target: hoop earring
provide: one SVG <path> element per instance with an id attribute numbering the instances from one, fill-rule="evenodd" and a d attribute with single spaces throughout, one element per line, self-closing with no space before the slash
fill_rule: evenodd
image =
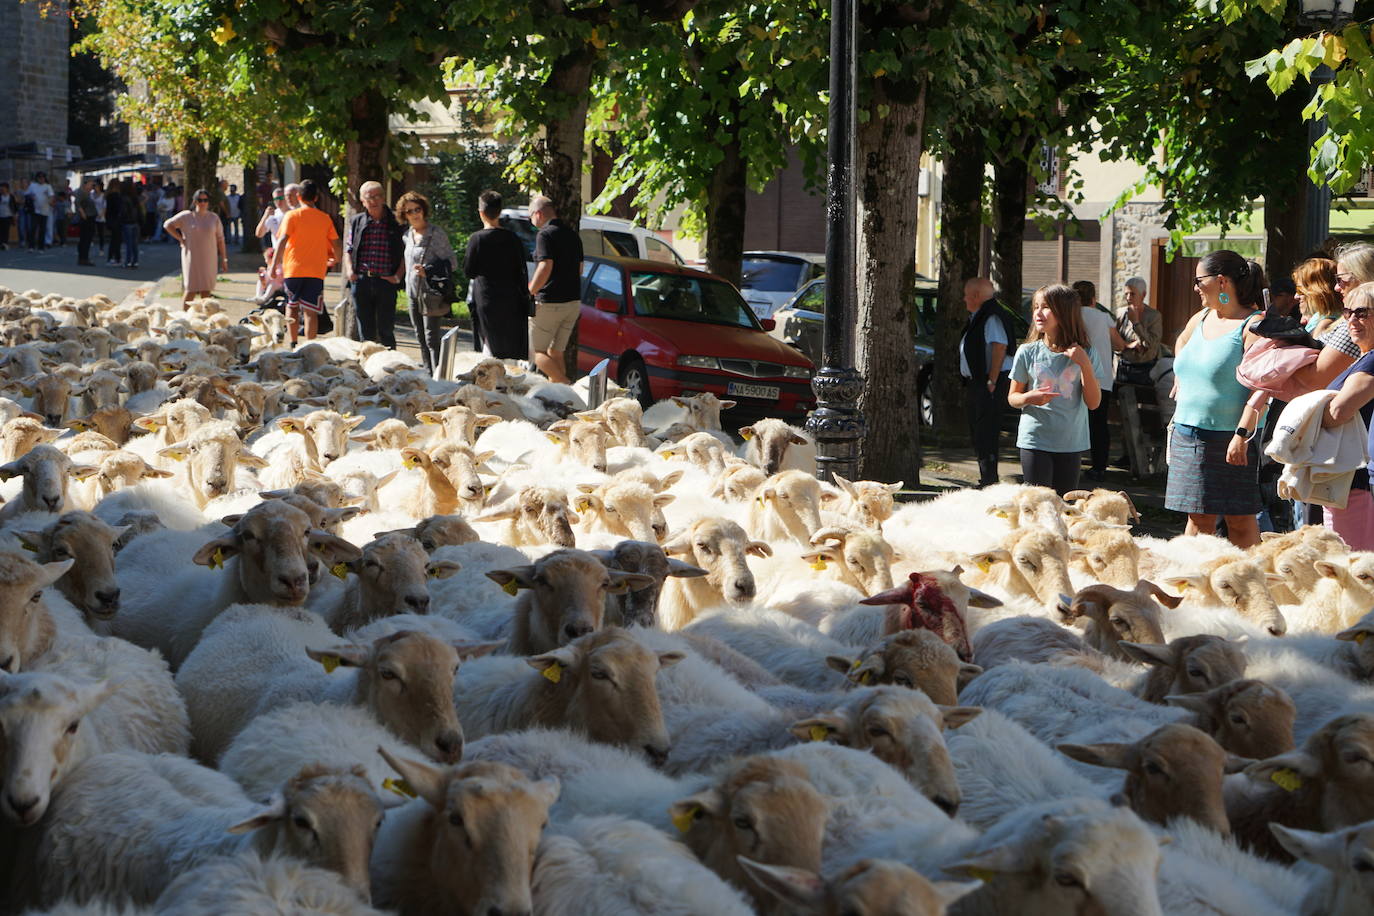
<path id="1" fill-rule="evenodd" d="M 1221 292 L 1218 297 L 1218 300 L 1221 305 L 1228 305 L 1230 301 L 1230 297 L 1226 292 Z"/>

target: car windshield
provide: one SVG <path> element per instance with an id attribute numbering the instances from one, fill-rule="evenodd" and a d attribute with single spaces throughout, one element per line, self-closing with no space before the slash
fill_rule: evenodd
<path id="1" fill-rule="evenodd" d="M 639 316 L 690 321 L 760 329 L 752 311 L 733 287 L 726 282 L 685 275 L 638 272 L 631 272 L 631 279 L 635 311 Z"/>
<path id="2" fill-rule="evenodd" d="M 741 289 L 754 290 L 762 292 L 793 292 L 800 286 L 803 277 L 804 263 L 798 261 L 757 258 L 745 258 L 742 264 L 742 272 Z"/>

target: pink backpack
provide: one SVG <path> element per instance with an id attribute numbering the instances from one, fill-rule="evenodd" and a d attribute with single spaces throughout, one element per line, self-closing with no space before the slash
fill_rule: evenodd
<path id="1" fill-rule="evenodd" d="M 1306 346 L 1277 346 L 1274 340 L 1266 338 L 1258 341 L 1245 352 L 1236 370 L 1236 380 L 1257 393 L 1249 402 L 1251 406 L 1260 406 L 1271 397 L 1288 402 L 1309 391 L 1308 387 L 1293 379 L 1293 375 L 1302 368 L 1315 362 L 1320 351 Z"/>

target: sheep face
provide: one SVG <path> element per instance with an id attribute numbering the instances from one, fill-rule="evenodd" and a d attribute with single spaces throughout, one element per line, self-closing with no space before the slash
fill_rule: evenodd
<path id="1" fill-rule="evenodd" d="M 975 555 L 972 560 L 986 573 L 994 563 L 1004 567 L 1008 593 L 1034 598 L 1048 607 L 1053 607 L 1059 595 L 1071 593 L 1072 589 L 1068 575 L 1069 549 L 1064 537 L 1052 531 L 1038 527 L 1021 527 L 1007 537 L 1002 548 Z"/>
<path id="2" fill-rule="evenodd" d="M 892 685 L 923 692 L 934 703 L 951 706 L 957 704 L 958 690 L 984 670 L 975 664 L 961 662 L 956 652 L 940 635 L 925 629 L 904 630 L 886 637 L 876 646 L 854 659 L 841 656 L 827 657 L 827 665 L 845 674 L 850 684 L 858 686 Z"/>
<path id="3" fill-rule="evenodd" d="M 1013 530 L 1026 526 L 1038 526 L 1066 538 L 1067 529 L 1064 519 L 1065 503 L 1055 491 L 1046 487 L 1026 486 L 1018 489 L 1010 502 L 991 506 L 987 512 L 1006 518 Z"/>
<path id="4" fill-rule="evenodd" d="M 602 473 L 606 472 L 606 450 L 610 436 L 609 431 L 600 421 L 561 421 L 549 427 L 547 434 L 552 441 L 564 448 L 567 456 L 585 466 Z"/>
<path id="5" fill-rule="evenodd" d="M 531 565 L 488 571 L 486 576 L 500 585 L 526 591 L 517 602 L 512 648 L 516 654 L 530 654 L 547 651 L 569 643 L 600 628 L 606 595 L 649 586 L 653 581 L 647 576 L 607 568 L 593 554 L 573 549 L 561 549 L 547 555 Z"/>
<path id="6" fill-rule="evenodd" d="M 1268 784 L 1282 770 L 1288 770 L 1300 780 L 1298 791 L 1306 784 L 1320 787 L 1320 824 L 1327 830 L 1354 825 L 1374 818 L 1374 735 L 1374 714 L 1352 714 L 1335 717 L 1309 736 L 1301 749 L 1269 758 L 1250 765 L 1244 772 L 1252 779 Z"/>
<path id="7" fill-rule="evenodd" d="M 389 418 L 378 423 L 369 431 L 351 437 L 353 441 L 363 442 L 368 450 L 402 449 L 413 441 L 414 436 L 407 424 L 396 418 Z"/>
<path id="8" fill-rule="evenodd" d="M 663 718 L 655 680 L 658 670 L 675 664 L 684 657 L 678 652 L 655 652 L 641 645 L 622 628 L 607 628 L 588 635 L 551 652 L 525 659 L 528 665 L 540 672 L 547 683 L 539 685 L 543 695 L 538 724 L 550 727 L 568 726 L 593 740 L 644 753 L 655 764 L 663 763 L 671 747 Z"/>
<path id="9" fill-rule="evenodd" d="M 409 425 L 421 422 L 431 423 L 439 421 L 433 419 L 422 421 L 419 418 L 422 413 L 438 418 L 434 411 L 436 406 L 433 397 L 423 390 L 409 390 L 404 392 L 384 393 L 383 397 L 388 401 L 400 422 Z"/>
<path id="10" fill-rule="evenodd" d="M 1124 589 L 1132 589 L 1139 580 L 1140 549 L 1128 529 L 1092 523 L 1078 523 L 1071 530 L 1072 543 L 1071 557 L 1098 582 Z"/>
<path id="11" fill-rule="evenodd" d="M 124 451 L 113 451 L 100 461 L 95 477 L 98 491 L 102 497 L 124 488 L 136 485 L 145 479 L 174 477 L 174 473 L 149 466 L 139 455 Z"/>
<path id="12" fill-rule="evenodd" d="M 739 435 L 747 441 L 745 458 L 771 476 L 781 471 L 789 447 L 809 445 L 811 441 L 781 420 L 769 418 L 739 430 Z"/>
<path id="13" fill-rule="evenodd" d="M 55 634 L 52 622 L 42 601 L 42 590 L 66 574 L 75 561 L 70 559 L 42 564 L 35 563 L 16 553 L 0 552 L 0 671 L 17 673 L 50 648 Z"/>
<path id="14" fill-rule="evenodd" d="M 467 511 L 480 511 L 485 503 L 487 488 L 478 471 L 486 469 L 485 463 L 496 453 L 489 451 L 477 452 L 469 446 L 444 442 L 430 452 L 430 460 L 448 479 L 459 500 Z"/>
<path id="15" fill-rule="evenodd" d="M 21 458 L 0 467 L 0 481 L 16 476 L 23 476 L 21 504 L 26 510 L 60 513 L 66 505 L 69 477 L 83 480 L 96 473 L 97 468 L 84 465 L 76 465 L 64 454 L 52 446 L 38 445 Z"/>
<path id="16" fill-rule="evenodd" d="M 628 539 L 657 543 L 667 532 L 661 528 L 662 508 L 675 500 L 673 495 L 655 493 L 648 485 L 639 482 L 613 480 L 601 485 L 580 484 L 581 494 L 573 499 L 573 508 L 579 513 L 584 513 L 597 523 L 599 529 Z"/>
<path id="17" fill-rule="evenodd" d="M 1249 558 L 1223 558 L 1208 563 L 1200 574 L 1170 579 L 1165 584 L 1180 590 L 1186 588 L 1194 589 L 1202 603 L 1228 607 L 1265 629 L 1272 635 L 1281 637 L 1286 631 L 1286 623 L 1268 589 L 1269 576 L 1263 572 L 1255 561 Z"/>
<path id="18" fill-rule="evenodd" d="M 762 863 L 819 871 L 822 838 L 828 813 L 826 800 L 810 783 L 803 768 L 790 761 L 755 755 L 731 765 L 716 785 L 674 803 L 669 810 L 674 823 L 684 834 L 683 840 L 710 870 L 741 887 L 751 887 L 737 859 L 744 855 Z M 756 905 L 767 912 L 773 901 L 756 886 L 752 892 Z"/>
<path id="19" fill-rule="evenodd" d="M 57 373 L 53 373 L 27 379 L 24 383 L 32 389 L 33 405 L 34 412 L 40 415 L 48 427 L 61 427 L 67 419 L 72 386 L 68 379 Z"/>
<path id="20" fill-rule="evenodd" d="M 453 443 L 469 445 L 475 444 L 479 429 L 500 422 L 500 418 L 492 415 L 481 415 L 462 405 L 455 405 L 438 412 L 424 411 L 416 414 L 417 420 L 422 423 L 440 426 L 443 439 Z"/>
<path id="21" fill-rule="evenodd" d="M 944 916 L 949 905 L 977 888 L 978 882 L 930 881 L 909 867 L 891 860 L 863 859 L 836 875 L 828 882 L 815 873 L 803 869 L 764 865 L 742 856 L 738 860 L 753 881 L 794 912 L 822 916 L 848 916 L 852 914 L 882 913 L 891 916 Z"/>
<path id="22" fill-rule="evenodd" d="M 381 754 L 430 808 L 432 847 L 427 856 L 435 910 L 475 913 L 529 913 L 532 909 L 530 883 L 536 852 L 551 805 L 557 800 L 560 787 L 558 779 L 531 781 L 515 768 L 494 762 L 471 762 L 445 771 L 380 750 Z M 404 898 L 408 889 L 400 888 L 397 893 Z"/>
<path id="23" fill-rule="evenodd" d="M 895 508 L 894 494 L 902 488 L 903 482 L 889 484 L 873 481 L 850 481 L 838 475 L 832 475 L 835 483 L 849 500 L 848 515 L 862 527 L 876 529 L 881 529 L 882 523 L 892 516 Z"/>
<path id="24" fill-rule="evenodd" d="M 820 484 L 814 476 L 802 471 L 783 471 L 768 479 L 755 495 L 754 518 L 753 526 L 756 533 L 780 529 L 780 533 L 803 545 L 810 545 L 812 535 L 821 529 L 819 510 L 821 495 Z M 763 518 L 765 513 L 772 514 L 771 520 Z"/>
<path id="25" fill-rule="evenodd" d="M 1162 704 L 1166 695 L 1199 693 L 1244 677 L 1247 661 L 1243 651 L 1237 644 L 1215 635 L 1202 634 L 1175 639 L 1166 646 L 1119 642 L 1119 647 L 1132 659 L 1152 667 L 1143 686 L 1142 699 Z"/>
<path id="26" fill-rule="evenodd" d="M 620 542 L 611 550 L 590 551 L 606 568 L 645 575 L 652 581 L 640 588 L 628 587 L 624 591 L 607 593 L 606 622 L 610 625 L 625 627 L 636 626 L 652 627 L 657 625 L 657 606 L 663 583 L 669 576 L 693 578 L 707 575 L 707 571 L 667 556 L 659 545 L 642 541 L 626 540 Z"/>
<path id="27" fill-rule="evenodd" d="M 36 823 L 46 811 L 52 788 L 63 777 L 83 717 L 100 704 L 117 688 L 115 684 L 72 679 L 45 672 L 27 672 L 13 675 L 0 674 L 0 772 L 3 776 L 3 790 L 0 794 L 0 814 L 17 827 L 25 827 Z"/>
<path id="28" fill-rule="evenodd" d="M 316 410 L 302 417 L 282 418 L 278 425 L 285 431 L 298 433 L 310 437 L 322 466 L 336 460 L 347 452 L 348 435 L 366 419 L 362 416 L 346 417 L 333 410 Z"/>
<path id="29" fill-rule="evenodd" d="M 1210 736 L 1189 725 L 1175 723 L 1163 726 L 1133 744 L 1109 743 L 1090 745 L 1062 744 L 1057 749 L 1076 760 L 1092 765 L 1124 770 L 1127 774 L 1122 792 L 1130 807 L 1146 821 L 1163 825 L 1174 817 L 1188 817 L 1226 836 L 1230 831 L 1222 791 L 1223 777 L 1229 766 L 1234 769 L 1237 762 Z"/>
<path id="30" fill-rule="evenodd" d="M 92 373 L 81 387 L 72 389 L 71 395 L 85 398 L 91 410 L 119 406 L 119 395 L 127 390 L 121 378 L 113 372 L 105 370 Z"/>
<path id="31" fill-rule="evenodd" d="M 357 699 L 372 712 L 383 725 L 436 761 L 453 764 L 462 757 L 463 735 L 453 701 L 453 683 L 461 658 L 486 654 L 499 644 L 493 643 L 450 645 L 426 634 L 409 631 L 400 631 L 377 639 L 368 646 L 347 645 L 306 650 L 311 657 L 329 666 L 331 658 L 341 666 L 358 668 Z"/>
<path id="32" fill-rule="evenodd" d="M 1353 671 L 1362 679 L 1374 679 L 1374 640 L 1369 640 L 1369 636 L 1374 634 L 1374 612 L 1370 612 L 1354 625 L 1336 634 L 1338 640 L 1351 642 L 1350 655 Z"/>
<path id="33" fill-rule="evenodd" d="M 1042 814 L 1027 821 L 1027 811 L 1003 819 L 978 840 L 971 855 L 944 871 L 992 878 L 970 900 L 1003 901 L 1003 906 L 992 905 L 993 912 L 1013 909 L 1022 913 L 1090 913 L 1105 916 L 1161 916 L 1155 878 L 1160 864 L 1159 840 L 1130 809 L 1115 808 L 1098 799 L 1069 799 L 1037 807 Z"/>
<path id="34" fill-rule="evenodd" d="M 721 473 L 725 468 L 725 450 L 720 440 L 710 433 L 700 432 L 689 432 L 678 440 L 673 448 L 660 450 L 659 454 L 666 460 L 672 458 L 682 458 L 705 471 L 714 474 Z M 765 479 L 770 476 L 761 471 Z"/>
<path id="35" fill-rule="evenodd" d="M 474 520 L 481 522 L 508 520 L 514 522 L 518 543 L 529 544 L 551 543 L 563 547 L 575 546 L 572 523 L 575 518 L 565 495 L 557 489 L 549 487 L 527 486 L 502 505 Z"/>
<path id="36" fill-rule="evenodd" d="M 1116 645 L 1122 640 L 1150 644 L 1161 644 L 1165 640 L 1160 623 L 1160 606 L 1154 602 L 1156 598 L 1173 608 L 1182 600 L 1169 595 L 1147 580 L 1140 580 L 1133 591 L 1125 591 L 1105 585 L 1095 585 L 1081 590 L 1071 599 L 1063 594 L 1057 608 L 1061 623 L 1068 625 L 1078 621 L 1087 622 L 1085 641 L 1099 651 L 1123 660 L 1131 658 Z"/>
<path id="37" fill-rule="evenodd" d="M 1283 691 L 1257 680 L 1236 680 L 1203 693 L 1165 697 L 1168 703 L 1197 713 L 1197 726 L 1214 737 L 1221 747 L 1238 756 L 1253 759 L 1264 759 L 1292 750 L 1295 746 L 1293 728 L 1296 717 L 1296 708 L 1290 697 Z"/>
<path id="38" fill-rule="evenodd" d="M 1112 491 L 1101 488 L 1097 488 L 1089 492 L 1080 490 L 1065 494 L 1064 502 L 1072 506 L 1077 513 L 1085 517 L 1116 525 L 1126 526 L 1140 517 L 1128 494 L 1123 491 Z"/>
<path id="39" fill-rule="evenodd" d="M 266 461 L 248 450 L 240 438 L 236 428 L 227 421 L 210 421 L 197 428 L 190 437 L 159 450 L 158 455 L 186 462 L 187 477 L 197 504 L 202 507 L 212 498 L 224 495 L 232 491 L 239 465 L 254 468 L 264 468 L 268 466 Z"/>
<path id="40" fill-rule="evenodd" d="M 12 461 L 24 456 L 36 446 L 51 443 L 64 433 L 62 429 L 48 429 L 40 420 L 27 416 L 19 416 L 6 422 L 0 432 L 0 456 L 6 461 Z"/>
<path id="41" fill-rule="evenodd" d="M 139 360 L 127 363 L 124 369 L 127 386 L 131 395 L 137 394 L 154 389 L 159 376 L 155 365 Z"/>
<path id="42" fill-rule="evenodd" d="M 19 531 L 15 534 L 41 564 L 73 560 L 72 568 L 55 583 L 58 591 L 87 616 L 103 620 L 113 617 L 118 610 L 120 593 L 114 570 L 114 544 L 126 529 L 111 527 L 90 513 L 71 511 L 41 530 Z"/>
<path id="43" fill-rule="evenodd" d="M 414 528 L 400 529 L 390 532 L 379 532 L 375 537 L 380 537 L 386 534 L 405 534 L 416 539 L 427 553 L 432 553 L 441 546 L 465 544 L 480 540 L 480 537 L 461 515 L 435 515 L 424 519 Z"/>
<path id="44" fill-rule="evenodd" d="M 824 740 L 870 752 L 901 773 L 924 795 L 951 817 L 955 817 L 962 797 L 954 770 L 942 733 L 943 728 L 955 728 L 973 719 L 981 712 L 981 708 L 937 706 L 919 692 L 895 687 L 881 687 L 860 691 L 839 709 L 794 723 L 789 729 L 794 736 L 807 740 Z"/>
<path id="45" fill-rule="evenodd" d="M 735 503 L 749 500 L 767 478 L 761 469 L 748 464 L 739 464 L 726 467 L 718 474 L 711 495 L 716 498 Z"/>
<path id="46" fill-rule="evenodd" d="M 818 916 L 850 916 L 859 913 L 885 913 L 889 916 L 943 916 L 949 905 L 978 888 L 978 882 L 930 882 L 922 874 L 898 862 L 876 858 L 863 858 L 828 881 L 804 868 L 788 868 L 783 865 L 763 865 L 741 855 L 739 864 L 756 884 L 787 906 L 788 912 L 814 913 Z"/>
<path id="47" fill-rule="evenodd" d="M 113 549 L 117 553 L 135 538 L 165 527 L 156 512 L 149 510 L 133 510 L 122 515 L 117 521 L 117 526 L 122 532 L 113 545 Z"/>
<path id="48" fill-rule="evenodd" d="M 210 410 L 195 400 L 182 398 L 166 405 L 156 413 L 139 418 L 133 422 L 136 427 L 154 433 L 162 431 L 165 442 L 169 445 L 185 442 L 200 426 L 210 421 L 212 417 Z"/>
<path id="49" fill-rule="evenodd" d="M 215 568 L 222 567 L 227 559 L 235 558 L 239 583 L 247 602 L 294 606 L 302 605 L 308 594 L 309 586 L 308 549 L 317 552 L 330 564 L 358 559 L 360 551 L 347 542 L 325 532 L 312 528 L 309 516 L 303 511 L 280 500 L 270 500 L 259 504 L 237 519 L 229 533 L 202 546 L 193 557 L 194 563 Z"/>
<path id="50" fill-rule="evenodd" d="M 358 577 L 359 605 L 369 619 L 396 614 L 428 614 L 430 597 L 427 583 L 429 578 L 447 578 L 460 570 L 459 564 L 452 561 L 431 561 L 421 546 L 413 538 L 398 534 L 388 534 L 366 545 L 360 558 L 348 566 Z"/>
<path id="51" fill-rule="evenodd" d="M 1328 870 L 1332 876 L 1324 888 L 1319 884 L 1310 891 L 1303 909 L 1304 913 L 1354 914 L 1368 911 L 1374 904 L 1374 824 L 1365 824 L 1325 833 L 1300 830 L 1271 822 L 1269 828 L 1281 845 L 1296 858 Z"/>
<path id="52" fill-rule="evenodd" d="M 67 421 L 67 426 L 79 432 L 95 431 L 119 445 L 126 444 L 133 430 L 133 416 L 127 408 L 116 404 L 112 406 L 102 406 L 85 416 Z"/>
<path id="53" fill-rule="evenodd" d="M 695 521 L 688 530 L 664 545 L 664 552 L 670 555 L 682 555 L 688 562 L 707 571 L 707 583 L 731 605 L 742 606 L 752 601 L 756 593 L 755 581 L 746 559 L 747 554 L 765 557 L 773 555 L 771 547 L 763 541 L 751 541 L 739 525 L 724 518 L 706 518 Z"/>
<path id="54" fill-rule="evenodd" d="M 891 565 L 895 558 L 895 553 L 889 544 L 875 531 L 834 528 L 817 530 L 811 537 L 811 543 L 821 545 L 820 549 L 803 554 L 802 559 L 814 566 L 834 564 L 839 568 L 841 580 L 853 585 L 864 595 L 870 595 L 893 588 Z"/>
<path id="55" fill-rule="evenodd" d="M 334 872 L 365 901 L 371 900 L 369 863 L 377 829 L 381 823 L 383 810 L 362 769 L 340 770 L 313 764 L 302 769 L 257 814 L 229 828 L 230 833 L 242 833 L 264 828 L 273 829 L 277 836 L 276 851 Z"/>
<path id="56" fill-rule="evenodd" d="M 644 433 L 642 408 L 637 400 L 623 396 L 611 398 L 603 402 L 598 411 L 592 411 L 576 415 L 580 418 L 589 419 L 598 415 L 607 427 L 616 444 L 629 447 L 648 447 L 649 443 Z"/>
<path id="57" fill-rule="evenodd" d="M 1374 604 L 1374 552 L 1360 551 L 1344 556 L 1329 557 L 1317 562 L 1313 568 L 1323 577 L 1335 580 L 1341 589 L 1344 606 L 1338 619 L 1325 621 L 1332 628 L 1353 625 L 1367 608 Z"/>

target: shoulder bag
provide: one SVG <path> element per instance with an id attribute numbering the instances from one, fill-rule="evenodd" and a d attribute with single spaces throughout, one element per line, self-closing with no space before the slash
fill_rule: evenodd
<path id="1" fill-rule="evenodd" d="M 444 316 L 450 313 L 453 291 L 452 265 L 448 259 L 438 259 L 427 263 L 426 256 L 434 230 L 432 226 L 419 245 L 420 256 L 417 262 L 425 267 L 425 275 L 421 277 L 418 286 L 421 302 L 419 303 L 425 316 L 430 317 Z"/>

